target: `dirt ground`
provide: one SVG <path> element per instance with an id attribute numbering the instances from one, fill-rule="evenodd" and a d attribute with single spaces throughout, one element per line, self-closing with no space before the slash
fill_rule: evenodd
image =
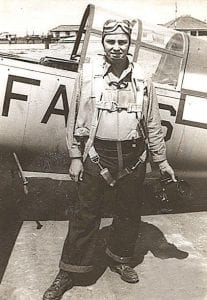
<path id="1" fill-rule="evenodd" d="M 100 234 L 100 240 L 98 244 L 98 253 L 95 260 L 97 265 L 102 269 L 91 284 L 84 286 L 78 285 L 64 295 L 63 300 L 71 299 L 74 300 L 117 300 L 132 300 L 136 299 L 149 300 L 203 300 L 207 299 L 207 247 L 206 232 L 207 220 L 205 211 L 196 213 L 149 216 L 143 217 L 141 229 L 141 238 L 137 238 L 137 243 L 135 251 L 134 266 L 140 277 L 140 282 L 133 285 L 128 284 L 120 280 L 119 275 L 111 272 L 103 262 L 103 253 L 108 230 L 110 230 L 111 219 L 103 219 Z M 0 289 L 0 300 L 12 300 L 16 299 L 23 300 L 40 300 L 44 291 L 50 284 L 54 278 L 58 269 L 58 264 L 64 239 L 67 229 L 67 222 L 63 221 L 46 221 L 42 222 L 43 226 L 41 230 L 37 230 L 35 222 L 27 221 L 23 225 L 17 239 L 4 276 L 2 282 Z"/>

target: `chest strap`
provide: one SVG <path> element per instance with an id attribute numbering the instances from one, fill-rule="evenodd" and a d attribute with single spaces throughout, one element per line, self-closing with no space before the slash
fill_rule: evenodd
<path id="1" fill-rule="evenodd" d="M 117 102 L 109 101 L 103 101 L 105 100 L 96 102 L 96 106 L 98 109 L 105 110 L 112 112 L 120 110 L 125 110 L 129 113 L 135 112 L 135 113 L 139 112 L 139 105 L 138 105 L 135 103 L 129 103 L 126 105 L 122 105 L 115 103 Z"/>
<path id="2" fill-rule="evenodd" d="M 83 162 L 89 153 L 91 146 L 92 148 L 93 143 L 97 130 L 98 126 L 103 110 L 107 110 L 114 111 L 121 109 L 115 102 L 104 101 L 103 98 L 104 85 L 103 70 L 103 64 L 89 64 L 88 69 L 88 76 L 90 73 L 90 78 L 92 78 L 91 83 L 91 97 L 94 107 L 94 109 L 91 126 L 89 133 L 89 137 L 86 143 L 83 155 Z M 136 112 L 138 121 L 142 119 L 143 115 L 144 88 L 144 82 L 142 73 L 140 71 L 140 67 L 135 64 L 132 73 L 132 84 L 134 91 L 136 99 L 136 103 L 130 103 L 122 109 L 126 109 L 128 113 L 129 112 Z"/>

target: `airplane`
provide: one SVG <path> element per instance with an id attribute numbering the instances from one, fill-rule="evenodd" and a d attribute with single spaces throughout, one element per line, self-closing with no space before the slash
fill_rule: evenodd
<path id="1" fill-rule="evenodd" d="M 103 49 L 101 43 L 101 34 L 103 23 L 106 19 L 121 17 L 114 13 L 89 4 L 84 12 L 73 48 L 68 59 L 60 57 L 57 52 L 57 57 L 47 56 L 37 59 L 5 53 L 0 53 L 0 147 L 1 173 L 0 196 L 0 235 L 5 251 L 1 254 L 0 271 L 0 281 L 2 280 L 8 261 L 22 224 L 24 220 L 36 220 L 38 230 L 43 225 L 37 220 L 67 220 L 70 211 L 73 207 L 76 195 L 76 189 L 68 174 L 69 159 L 66 144 L 66 127 L 74 93 L 76 93 L 76 83 L 81 66 L 97 55 L 103 55 Z M 207 146 L 206 132 L 207 126 L 207 87 L 205 83 L 207 75 L 207 61 L 206 56 L 207 42 L 202 39 L 189 36 L 182 32 L 171 30 L 159 25 L 149 25 L 139 19 L 133 19 L 132 43 L 130 51 L 133 61 L 138 62 L 147 74 L 151 74 L 156 89 L 167 148 L 168 160 L 175 170 L 179 184 L 171 184 L 164 180 L 160 180 L 160 175 L 154 167 L 152 172 L 147 175 L 146 186 L 143 203 L 143 214 L 156 214 L 199 211 L 206 210 Z M 113 193 L 105 193 L 106 206 L 110 206 Z M 106 210 L 104 216 L 108 216 L 110 210 Z"/>
<path id="2" fill-rule="evenodd" d="M 66 144 L 66 126 L 73 96 L 76 91 L 76 83 L 79 72 L 84 62 L 89 61 L 96 55 L 104 55 L 101 43 L 101 31 L 104 21 L 111 17 L 116 18 L 115 14 L 89 4 L 84 12 L 73 48 L 69 59 L 45 56 L 38 60 L 10 54 L 0 53 L 0 70 L 1 74 L 0 95 L 0 121 L 1 171 L 3 179 L 7 171 L 13 175 L 10 179 L 12 185 L 16 173 L 20 176 L 22 185 L 20 190 L 28 197 L 36 199 L 40 196 L 40 178 L 44 184 L 44 191 L 51 192 L 51 186 L 56 187 L 58 191 L 55 195 L 57 202 L 60 197 L 71 197 L 70 188 L 74 183 L 69 182 L 68 168 L 69 162 Z M 147 74 L 153 74 L 152 78 L 156 89 L 167 148 L 168 160 L 173 166 L 180 181 L 181 185 L 176 187 L 181 196 L 181 201 L 185 200 L 185 210 L 205 209 L 205 200 L 206 195 L 205 186 L 207 175 L 206 139 L 207 117 L 205 112 L 207 108 L 207 88 L 205 82 L 207 76 L 206 41 L 201 39 L 189 36 L 185 33 L 167 29 L 163 26 L 146 24 L 139 19 L 133 19 L 132 43 L 130 51 L 133 61 L 138 62 Z M 148 175 L 147 181 L 155 198 L 168 201 L 166 183 L 157 184 L 157 179 L 159 175 L 156 171 Z M 7 197 L 10 187 L 7 180 L 3 180 L 2 197 Z M 183 197 L 190 185 L 192 189 L 187 200 Z M 60 193 L 61 187 L 64 187 L 64 195 Z M 157 206 L 152 212 L 156 213 L 156 209 L 162 213 Z M 57 184 L 51 184 L 51 180 L 56 180 Z M 193 197 L 196 201 L 190 201 Z M 171 211 L 177 207 L 171 207 Z M 17 199 L 21 199 L 22 195 Z"/>

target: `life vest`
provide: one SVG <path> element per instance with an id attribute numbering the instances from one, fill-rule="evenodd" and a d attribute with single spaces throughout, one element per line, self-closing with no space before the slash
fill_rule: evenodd
<path id="1" fill-rule="evenodd" d="M 89 152 L 94 140 L 96 134 L 98 123 L 100 119 L 101 113 L 106 109 L 112 111 L 117 108 L 118 110 L 117 104 L 114 108 L 114 103 L 109 101 L 103 101 L 104 81 L 103 74 L 104 76 L 104 60 L 99 58 L 92 61 L 92 62 L 83 64 L 79 79 L 80 83 L 81 95 L 81 100 L 86 102 L 83 106 L 84 110 L 87 105 L 87 100 L 92 107 L 91 111 L 92 117 L 88 140 L 85 145 L 83 156 L 83 160 L 85 160 Z M 141 68 L 138 63 L 133 63 L 132 74 L 131 81 L 132 79 L 132 85 L 135 97 L 135 102 L 129 102 L 125 108 L 129 112 L 136 112 L 138 120 L 140 123 L 143 119 L 143 114 L 144 92 L 145 84 L 143 72 Z M 67 133 L 66 138 L 68 149 L 72 149 L 73 139 L 73 131 L 75 127 L 75 121 L 77 96 L 77 90 L 78 88 L 76 83 L 73 94 L 72 99 L 68 120 Z"/>
<path id="2" fill-rule="evenodd" d="M 119 109 L 118 104 L 114 108 L 114 103 L 111 101 L 103 101 L 104 82 L 103 73 L 104 69 L 103 65 L 103 61 L 99 62 L 88 63 L 83 65 L 82 76 L 82 83 L 85 83 L 87 80 L 87 84 L 91 85 L 89 89 L 89 86 L 86 90 L 90 92 L 90 95 L 83 95 L 87 98 L 91 98 L 95 106 L 95 107 L 92 119 L 91 126 L 88 139 L 85 145 L 83 156 L 83 161 L 85 160 L 88 154 L 90 155 L 89 151 L 93 151 L 92 148 L 93 143 L 102 111 L 105 110 L 114 111 L 115 108 Z M 136 112 L 138 121 L 141 121 L 143 117 L 144 88 L 145 85 L 143 73 L 141 67 L 137 64 L 133 64 L 131 81 L 132 79 L 132 85 L 135 97 L 135 102 L 129 102 L 125 108 L 129 112 Z"/>
<path id="3" fill-rule="evenodd" d="M 95 60 L 90 63 L 84 63 L 82 71 L 82 84 L 86 83 L 91 86 L 87 88 L 87 92 L 90 91 L 90 95 L 81 95 L 87 98 L 92 98 L 95 104 L 96 108 L 100 110 L 104 110 L 113 111 L 117 109 L 125 109 L 129 112 L 136 112 L 139 120 L 142 119 L 143 115 L 144 87 L 145 85 L 144 79 L 144 75 L 142 69 L 139 64 L 133 62 L 132 74 L 132 78 L 131 76 L 133 90 L 135 97 L 135 102 L 129 102 L 124 106 L 119 106 L 111 100 L 107 100 L 103 99 L 104 85 L 103 70 L 104 72 L 103 60 L 99 60 Z"/>

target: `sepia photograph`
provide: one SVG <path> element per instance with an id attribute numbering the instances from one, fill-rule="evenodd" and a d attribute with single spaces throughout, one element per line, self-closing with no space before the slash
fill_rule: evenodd
<path id="1" fill-rule="evenodd" d="M 90 0 L 0 0 L 0 216 L 0 300 L 7 300 L 188 300 L 207 300 L 207 239 L 206 235 L 207 213 L 207 0 L 175 0 Z"/>

